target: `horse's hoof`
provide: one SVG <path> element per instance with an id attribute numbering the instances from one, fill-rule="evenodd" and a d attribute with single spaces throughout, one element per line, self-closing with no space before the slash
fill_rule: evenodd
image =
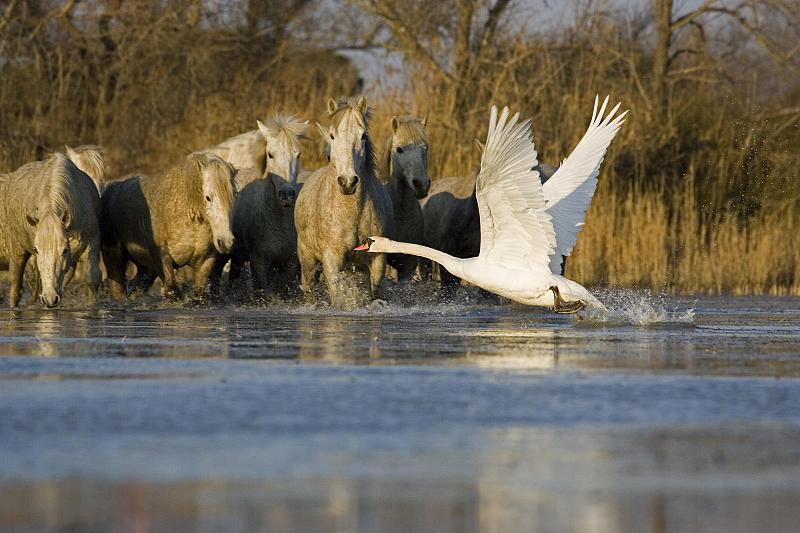
<path id="1" fill-rule="evenodd" d="M 181 295 L 179 291 L 177 290 L 169 290 L 164 292 L 164 297 L 168 300 L 173 302 L 178 301 L 181 299 Z"/>

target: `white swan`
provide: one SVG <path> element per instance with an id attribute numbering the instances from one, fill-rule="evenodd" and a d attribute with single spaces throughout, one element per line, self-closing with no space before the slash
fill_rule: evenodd
<path id="1" fill-rule="evenodd" d="M 598 112 L 596 97 L 593 115 L 588 130 L 575 149 L 543 188 L 538 171 L 532 170 L 538 164 L 536 151 L 532 142 L 530 119 L 518 124 L 519 112 L 509 119 L 509 108 L 504 108 L 498 120 L 497 107 L 492 107 L 489 129 L 476 184 L 476 195 L 480 213 L 481 243 L 479 256 L 466 259 L 457 258 L 431 248 L 414 244 L 398 242 L 382 237 L 370 237 L 365 244 L 356 248 L 374 253 L 403 253 L 421 256 L 437 262 L 454 275 L 482 288 L 523 304 L 550 307 L 558 313 L 575 313 L 587 305 L 602 310 L 606 309 L 589 291 L 579 284 L 560 275 L 562 258 L 572 251 L 596 186 L 599 169 L 608 146 L 623 122 L 627 111 L 615 117 L 619 104 L 603 117 L 608 97 Z"/>

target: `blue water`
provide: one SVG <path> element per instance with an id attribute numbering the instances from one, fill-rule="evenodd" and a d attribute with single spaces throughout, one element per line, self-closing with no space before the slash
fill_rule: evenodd
<path id="1" fill-rule="evenodd" d="M 0 531 L 353 531 L 795 531 L 800 513 L 800 299 L 672 298 L 627 293 L 618 296 L 611 320 L 583 320 L 494 304 L 383 305 L 352 313 L 335 313 L 324 308 L 294 307 L 196 309 L 185 306 L 114 309 L 0 312 Z"/>

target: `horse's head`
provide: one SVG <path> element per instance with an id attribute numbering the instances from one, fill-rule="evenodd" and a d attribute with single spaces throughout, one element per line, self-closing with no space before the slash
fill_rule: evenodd
<path id="1" fill-rule="evenodd" d="M 356 101 L 349 99 L 338 100 L 330 99 L 328 103 L 328 111 L 331 118 L 331 125 L 327 128 L 317 124 L 320 133 L 326 140 L 329 146 L 329 157 L 330 163 L 336 172 L 338 186 L 342 194 L 349 195 L 354 194 L 357 190 L 360 182 L 370 170 L 372 153 L 368 132 L 368 111 L 365 98 L 362 96 Z"/>
<path id="2" fill-rule="evenodd" d="M 427 170 L 428 148 L 427 136 L 425 129 L 428 117 L 421 119 L 413 117 L 392 117 L 391 126 L 393 134 L 389 151 L 389 164 L 390 180 L 408 187 L 418 199 L 426 197 L 430 186 L 430 180 Z"/>
<path id="3" fill-rule="evenodd" d="M 300 169 L 301 139 L 305 139 L 306 122 L 299 121 L 292 116 L 275 115 L 264 122 L 257 121 L 259 130 L 266 140 L 266 165 L 265 174 L 270 177 L 273 181 L 280 205 L 284 207 L 293 207 L 296 198 L 297 188 L 297 177 Z"/>
<path id="4" fill-rule="evenodd" d="M 293 207 L 296 199 L 298 188 L 296 180 L 292 182 L 277 174 L 269 173 L 266 178 L 271 181 L 276 193 L 278 202 L 281 207 L 288 208 Z"/>
<path id="5" fill-rule="evenodd" d="M 49 309 L 56 306 L 61 302 L 64 276 L 72 264 L 72 259 L 67 230 L 71 222 L 71 215 L 66 209 L 59 215 L 48 209 L 41 218 L 35 214 L 28 214 L 27 219 L 28 223 L 34 227 L 33 253 L 36 257 L 36 261 L 41 287 L 41 300 Z"/>
<path id="6" fill-rule="evenodd" d="M 205 216 L 209 223 L 212 234 L 213 244 L 219 253 L 226 254 L 230 252 L 233 246 L 234 238 L 231 227 L 231 216 L 234 199 L 236 192 L 234 167 L 217 156 L 210 153 L 201 153 L 197 159 L 202 180 L 202 192 Z"/>

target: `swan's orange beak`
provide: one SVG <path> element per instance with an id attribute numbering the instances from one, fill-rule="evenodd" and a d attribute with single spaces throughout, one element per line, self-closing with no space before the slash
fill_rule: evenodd
<path id="1" fill-rule="evenodd" d="M 373 239 L 369 238 L 367 238 L 366 242 L 363 244 L 355 248 L 354 251 L 367 251 L 369 250 L 371 245 L 374 241 Z"/>

